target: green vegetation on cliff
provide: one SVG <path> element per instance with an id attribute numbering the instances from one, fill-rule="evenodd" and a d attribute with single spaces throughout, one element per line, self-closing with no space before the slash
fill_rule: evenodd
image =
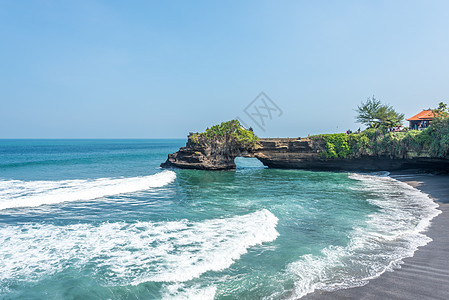
<path id="1" fill-rule="evenodd" d="M 243 127 L 238 120 L 232 120 L 230 121 L 221 123 L 221 124 L 212 126 L 212 127 L 201 133 L 196 133 L 189 136 L 190 141 L 195 144 L 199 144 L 226 143 L 235 145 L 239 148 L 248 150 L 252 150 L 256 148 L 259 138 L 254 134 L 252 130 L 248 130 Z"/>
<path id="2" fill-rule="evenodd" d="M 327 134 L 312 136 L 312 140 L 320 140 L 325 142 L 326 150 L 321 153 L 321 157 L 330 159 L 339 158 L 355 158 L 367 155 L 378 156 L 388 156 L 392 158 L 409 158 L 417 156 L 423 156 L 443 158 L 449 158 L 449 113 L 447 107 L 448 106 L 441 102 L 439 108 L 434 110 L 436 116 L 433 120 L 430 127 L 422 131 L 414 130 L 392 131 L 388 130 L 388 126 L 373 126 L 359 133 L 343 134 Z"/>
<path id="3" fill-rule="evenodd" d="M 340 133 L 338 134 L 323 134 L 311 137 L 311 139 L 318 140 L 324 140 L 326 147 L 327 151 L 320 154 L 323 158 L 343 158 L 347 157 L 350 153 L 350 148 L 348 142 L 348 136 L 344 133 Z"/>

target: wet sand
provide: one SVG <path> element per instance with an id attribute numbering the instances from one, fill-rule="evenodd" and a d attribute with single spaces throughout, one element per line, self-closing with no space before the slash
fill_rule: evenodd
<path id="1" fill-rule="evenodd" d="M 398 172 L 392 173 L 391 177 L 407 183 L 428 194 L 437 202 L 442 213 L 433 219 L 430 227 L 425 234 L 434 240 L 430 243 L 418 249 L 412 257 L 404 259 L 404 264 L 392 272 L 386 272 L 379 277 L 372 280 L 365 286 L 329 292 L 317 291 L 300 299 L 407 299 L 445 299 L 449 299 L 449 175 L 411 174 Z"/>

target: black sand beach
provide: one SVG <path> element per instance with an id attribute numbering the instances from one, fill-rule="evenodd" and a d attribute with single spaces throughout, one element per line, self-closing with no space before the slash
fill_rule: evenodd
<path id="1" fill-rule="evenodd" d="M 366 286 L 329 292 L 317 291 L 301 299 L 426 299 L 449 299 L 449 175 L 440 175 L 420 174 L 392 173 L 391 177 L 409 184 L 428 194 L 437 202 L 442 213 L 433 219 L 431 225 L 426 234 L 434 240 L 430 243 L 418 249 L 413 257 L 405 259 L 400 268 L 383 274 L 379 277 L 370 281 Z"/>

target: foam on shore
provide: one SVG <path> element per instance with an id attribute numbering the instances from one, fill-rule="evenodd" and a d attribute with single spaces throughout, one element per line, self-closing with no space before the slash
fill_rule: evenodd
<path id="1" fill-rule="evenodd" d="M 373 193 L 373 197 L 368 199 L 369 203 L 377 207 L 377 211 L 369 216 L 364 226 L 357 227 L 349 233 L 350 242 L 346 247 L 332 246 L 323 249 L 321 255 L 304 255 L 297 261 L 288 265 L 288 271 L 295 276 L 295 287 L 290 299 L 297 299 L 316 290 L 331 291 L 365 285 L 369 280 L 377 277 L 386 271 L 399 266 L 404 258 L 413 256 L 418 247 L 426 245 L 432 240 L 423 233 L 429 227 L 431 220 L 441 212 L 436 203 L 425 194 L 407 184 L 385 176 L 386 174 L 376 174 L 381 176 L 350 174 L 350 178 L 360 182 L 355 188 Z"/>

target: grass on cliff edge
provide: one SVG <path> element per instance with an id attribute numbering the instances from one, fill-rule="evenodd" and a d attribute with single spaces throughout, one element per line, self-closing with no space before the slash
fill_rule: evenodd
<path id="1" fill-rule="evenodd" d="M 188 137 L 190 141 L 196 144 L 216 144 L 225 142 L 234 145 L 238 148 L 249 150 L 253 150 L 257 147 L 257 143 L 259 139 L 252 130 L 248 130 L 243 127 L 238 120 L 230 120 L 232 121 L 222 122 L 221 124 L 212 126 L 212 127 L 201 133 L 192 134 Z"/>
<path id="2" fill-rule="evenodd" d="M 389 132 L 381 128 L 369 128 L 360 133 L 347 134 L 343 133 L 335 134 L 323 134 L 309 137 L 313 140 L 320 140 L 325 142 L 326 151 L 319 154 L 324 158 L 334 159 L 335 158 L 355 158 L 367 155 L 373 156 L 384 155 L 394 158 L 409 158 L 415 156 L 425 156 L 443 158 L 449 158 L 449 118 L 448 116 L 434 118 L 430 127 L 422 131 L 412 130 L 396 132 Z"/>

